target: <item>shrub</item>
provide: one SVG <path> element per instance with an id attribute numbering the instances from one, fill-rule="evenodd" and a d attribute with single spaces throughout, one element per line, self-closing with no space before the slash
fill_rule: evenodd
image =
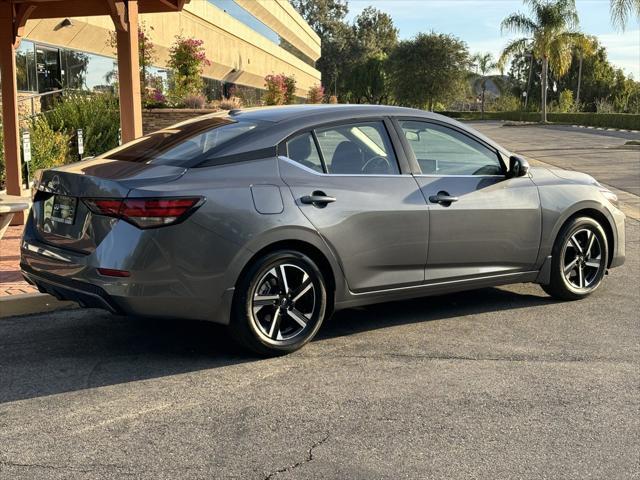
<path id="1" fill-rule="evenodd" d="M 102 94 L 84 95 L 78 94 L 64 97 L 55 104 L 53 108 L 42 115 L 53 131 L 64 132 L 71 137 L 75 137 L 77 129 L 82 128 L 84 140 L 84 156 L 91 156 L 98 155 L 118 145 L 119 124 L 119 110 L 118 99 L 113 95 L 106 93 Z M 72 152 L 72 160 L 76 160 L 76 152 Z"/>
<path id="2" fill-rule="evenodd" d="M 188 96 L 193 95 L 197 95 L 201 93 L 204 85 L 201 74 L 205 65 L 210 65 L 210 61 L 206 57 L 205 51 L 202 40 L 191 38 L 185 38 L 178 35 L 170 48 L 169 57 L 167 64 L 171 70 L 171 75 L 168 95 L 171 101 L 175 104 L 183 104 L 184 99 Z"/>
<path id="3" fill-rule="evenodd" d="M 243 104 L 240 98 L 233 96 L 235 97 L 224 98 L 219 102 L 218 107 L 224 110 L 230 110 L 242 108 Z"/>
<path id="4" fill-rule="evenodd" d="M 613 104 L 607 99 L 600 98 L 595 101 L 596 108 L 596 112 L 599 113 L 609 114 L 613 114 L 615 111 Z"/>
<path id="5" fill-rule="evenodd" d="M 319 104 L 323 102 L 324 98 L 324 88 L 320 85 L 314 85 L 309 88 L 307 95 L 307 103 L 314 104 Z"/>
<path id="6" fill-rule="evenodd" d="M 518 98 L 513 95 L 506 94 L 498 97 L 493 101 L 490 107 L 493 110 L 500 112 L 515 111 L 520 107 L 520 102 Z"/>
<path id="7" fill-rule="evenodd" d="M 206 104 L 206 96 L 199 94 L 201 95 L 189 95 L 183 99 L 183 103 L 186 108 L 199 109 L 203 109 Z"/>
<path id="8" fill-rule="evenodd" d="M 640 130 L 640 114 L 609 114 L 580 112 L 578 113 L 548 113 L 548 121 L 553 123 L 611 128 L 627 129 L 632 130 Z M 514 111 L 510 112 L 485 112 L 485 119 L 492 120 L 505 120 L 518 121 L 539 122 L 540 118 L 540 112 L 531 112 Z M 480 112 L 455 112 L 443 111 L 438 113 L 454 118 L 466 120 L 479 120 L 481 116 Z"/>
<path id="9" fill-rule="evenodd" d="M 559 99 L 557 105 L 557 113 L 566 113 L 575 111 L 575 107 L 576 107 L 573 96 L 573 92 L 568 89 L 564 89 L 560 94 Z"/>
<path id="10" fill-rule="evenodd" d="M 338 99 L 336 95 L 331 95 L 329 98 L 329 104 L 338 104 Z"/>
<path id="11" fill-rule="evenodd" d="M 266 91 L 264 97 L 264 102 L 268 105 L 283 105 L 285 100 L 286 87 L 284 75 L 267 75 L 265 78 L 265 83 Z"/>
<path id="12" fill-rule="evenodd" d="M 52 168 L 69 162 L 69 147 L 71 140 L 71 136 L 65 132 L 53 130 L 44 117 L 37 117 L 32 121 L 30 130 L 31 136 L 31 161 L 29 165 L 30 172 L 34 172 L 38 169 Z"/>
<path id="13" fill-rule="evenodd" d="M 284 78 L 285 90 L 284 99 L 284 103 L 288 105 L 294 103 L 295 99 L 296 86 L 296 82 L 295 77 L 291 76 L 286 76 L 285 74 Z"/>

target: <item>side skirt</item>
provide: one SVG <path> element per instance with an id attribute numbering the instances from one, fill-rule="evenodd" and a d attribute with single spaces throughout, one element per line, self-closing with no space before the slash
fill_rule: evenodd
<path id="1" fill-rule="evenodd" d="M 337 310 L 378 303 L 443 294 L 509 284 L 536 282 L 537 284 L 541 271 L 530 271 L 495 275 L 427 284 L 415 286 L 361 293 L 349 292 L 346 299 L 336 303 L 335 308 Z"/>

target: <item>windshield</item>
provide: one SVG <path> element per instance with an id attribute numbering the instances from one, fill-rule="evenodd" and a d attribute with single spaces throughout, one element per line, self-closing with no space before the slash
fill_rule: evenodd
<path id="1" fill-rule="evenodd" d="M 105 153 L 103 158 L 151 164 L 180 166 L 197 159 L 206 159 L 214 152 L 216 148 L 246 132 L 253 130 L 258 125 L 253 122 L 236 121 L 223 117 L 216 117 L 186 122 L 144 136 L 110 151 Z"/>

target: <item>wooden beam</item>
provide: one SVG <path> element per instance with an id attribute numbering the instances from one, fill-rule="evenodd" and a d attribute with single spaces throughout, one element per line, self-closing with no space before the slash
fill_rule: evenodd
<path id="1" fill-rule="evenodd" d="M 127 27 L 127 20 L 126 18 L 127 12 L 125 4 L 123 1 L 111 0 L 106 0 L 107 6 L 109 7 L 110 15 L 113 21 L 116 31 L 126 31 Z"/>
<path id="2" fill-rule="evenodd" d="M 24 33 L 24 28 L 26 23 L 30 16 L 36 8 L 36 5 L 29 3 L 24 3 L 20 4 L 16 4 L 13 25 L 13 29 L 14 37 L 13 46 L 17 49 L 20 43 L 20 41 Z"/>
<path id="3" fill-rule="evenodd" d="M 15 54 L 14 43 L 15 39 L 14 32 L 14 13 L 13 4 L 3 1 L 0 5 L 0 75 L 2 79 L 1 91 L 2 95 L 2 121 L 7 194 L 12 195 L 22 196 L 22 168 L 20 156 L 18 114 Z M 25 216 L 21 213 L 15 215 L 12 221 L 12 225 L 23 225 Z"/>
<path id="4" fill-rule="evenodd" d="M 134 140 L 142 135 L 142 122 L 138 40 L 138 2 L 134 0 L 126 0 L 125 4 L 126 8 L 126 28 L 116 30 L 117 43 L 118 77 L 120 108 L 120 118 L 122 137 L 123 142 Z"/>
<path id="5" fill-rule="evenodd" d="M 7 0 L 0 0 L 0 3 L 4 3 L 13 4 L 17 6 L 31 4 L 37 6 L 36 10 L 32 12 L 29 18 L 38 19 L 75 17 L 106 15 L 111 15 L 112 11 L 109 6 L 107 0 L 15 0 L 11 2 Z M 138 9 L 139 13 L 152 13 L 175 12 L 180 10 L 188 0 L 138 0 Z"/>

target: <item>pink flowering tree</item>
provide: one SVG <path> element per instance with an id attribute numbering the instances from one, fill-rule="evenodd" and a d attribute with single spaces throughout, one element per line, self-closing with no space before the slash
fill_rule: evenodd
<path id="1" fill-rule="evenodd" d="M 313 85 L 308 89 L 307 98 L 307 103 L 314 104 L 319 104 L 323 102 L 325 93 L 322 85 Z"/>
<path id="2" fill-rule="evenodd" d="M 204 67 L 210 65 L 210 61 L 206 57 L 205 51 L 202 40 L 191 38 L 185 38 L 178 35 L 170 49 L 167 65 L 171 70 L 171 75 L 169 93 L 169 97 L 173 103 L 178 104 L 182 103 L 183 99 L 189 96 L 201 95 L 203 88 L 203 82 L 201 77 Z"/>
<path id="3" fill-rule="evenodd" d="M 263 99 L 267 105 L 275 105 L 292 104 L 295 97 L 296 81 L 294 77 L 281 74 L 274 75 L 270 74 L 265 77 L 265 84 L 266 92 Z"/>

